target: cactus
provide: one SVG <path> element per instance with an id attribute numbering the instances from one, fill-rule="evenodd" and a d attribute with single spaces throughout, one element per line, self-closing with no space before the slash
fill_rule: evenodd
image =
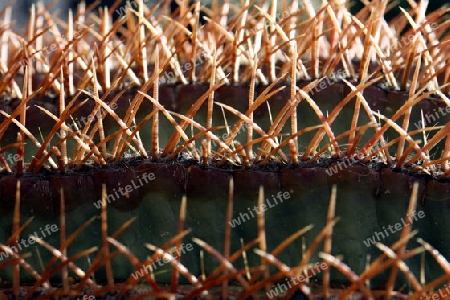
<path id="1" fill-rule="evenodd" d="M 373 1 L 353 16 L 342 1 L 328 1 L 317 10 L 307 1 L 264 4 L 243 1 L 242 6 L 214 3 L 210 9 L 184 2 L 171 14 L 167 3 L 159 7 L 146 7 L 143 0 L 134 5 L 97 10 L 82 5 L 65 21 L 56 20 L 41 4 L 33 7 L 25 38 L 11 28 L 11 10 L 5 9 L 0 35 L 1 43 L 0 164 L 4 167 L 0 177 L 1 233 L 0 274 L 5 286 L 2 297 L 140 297 L 215 297 L 264 298 L 319 297 L 385 298 L 430 297 L 446 295 L 449 235 L 445 231 L 449 172 L 448 114 L 448 25 L 445 8 L 425 15 L 425 0 L 388 22 L 382 17 L 395 5 L 386 1 Z M 118 8 L 124 15 L 114 22 L 111 17 Z"/>

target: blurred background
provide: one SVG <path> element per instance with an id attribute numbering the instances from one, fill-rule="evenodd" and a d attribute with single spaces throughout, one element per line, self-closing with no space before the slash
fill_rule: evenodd
<path id="1" fill-rule="evenodd" d="M 16 28 L 22 28 L 28 21 L 30 8 L 32 4 L 37 2 L 37 0 L 0 0 L 0 19 L 3 18 L 1 11 L 5 8 L 8 3 L 13 2 L 13 19 L 16 20 Z M 46 6 L 54 2 L 54 4 L 50 10 L 54 13 L 57 13 L 58 17 L 64 19 L 66 19 L 69 8 L 75 9 L 77 5 L 82 0 L 42 0 Z M 429 1 L 428 11 L 435 10 L 443 5 L 450 6 L 450 0 L 426 0 Z M 387 19 L 401 12 L 398 6 L 407 7 L 409 6 L 407 0 L 396 0 L 400 3 L 396 8 L 387 15 Z M 358 11 L 363 5 L 361 1 L 355 0 L 357 1 L 348 1 L 353 3 L 352 8 L 353 12 Z M 97 0 L 103 6 L 111 6 L 116 0 Z M 163 1 L 149 0 L 143 0 L 148 5 L 153 5 L 159 2 L 163 3 L 170 0 Z M 213 0 L 202 0 L 201 3 L 208 6 Z M 312 0 L 318 7 L 323 0 Z M 119 8 L 126 4 L 126 0 L 120 0 Z M 85 0 L 87 5 L 94 3 L 94 0 Z M 120 17 L 116 12 L 113 17 L 115 18 Z M 230 0 L 237 3 L 241 0 Z"/>

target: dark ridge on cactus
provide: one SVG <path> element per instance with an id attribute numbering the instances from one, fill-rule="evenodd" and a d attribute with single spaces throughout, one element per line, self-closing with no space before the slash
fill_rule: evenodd
<path id="1" fill-rule="evenodd" d="M 197 1 L 165 2 L 150 8 L 144 0 L 136 0 L 123 6 L 119 0 L 107 10 L 81 4 L 63 21 L 49 13 L 43 5 L 33 6 L 25 35 L 13 29 L 14 14 L 8 7 L 0 12 L 0 274 L 0 299 L 201 299 L 412 299 L 445 297 L 450 270 L 450 236 L 447 231 L 450 193 L 449 61 L 447 9 L 443 8 L 427 13 L 427 1 L 412 2 L 391 20 L 385 16 L 396 9 L 396 1 L 374 0 L 353 14 L 347 2 L 331 0 L 316 8 L 308 1 L 212 3 L 210 9 Z"/>

